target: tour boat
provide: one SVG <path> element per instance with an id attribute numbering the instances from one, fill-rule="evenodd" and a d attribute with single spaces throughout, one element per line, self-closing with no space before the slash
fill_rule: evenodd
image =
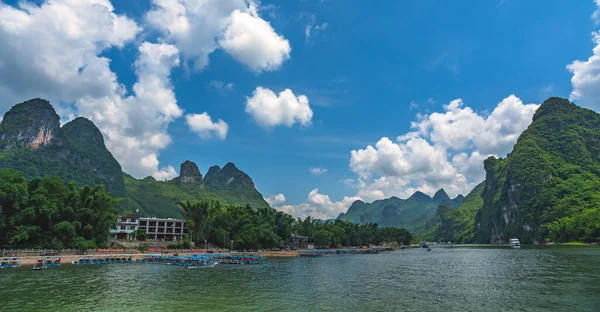
<path id="1" fill-rule="evenodd" d="M 43 270 L 47 268 L 47 266 L 44 259 L 40 260 L 39 260 L 34 264 L 33 269 L 34 270 Z"/>
<path id="2" fill-rule="evenodd" d="M 0 264 L 0 268 L 16 268 L 21 267 L 20 259 L 18 258 L 4 258 Z"/>
<path id="3" fill-rule="evenodd" d="M 509 238 L 509 244 L 511 248 L 515 248 L 516 249 L 520 248 L 520 243 L 519 239 L 515 238 L 511 238 L 510 240 Z"/>
<path id="4" fill-rule="evenodd" d="M 85 264 L 93 264 L 94 262 L 93 263 L 94 258 L 91 256 L 80 256 L 77 261 L 72 261 L 72 264 L 84 265 Z"/>

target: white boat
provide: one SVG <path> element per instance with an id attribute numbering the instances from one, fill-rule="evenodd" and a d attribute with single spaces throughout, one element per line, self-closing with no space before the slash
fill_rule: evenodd
<path id="1" fill-rule="evenodd" d="M 519 239 L 515 238 L 511 238 L 510 240 L 509 238 L 509 245 L 511 248 L 515 248 L 516 249 L 520 248 L 520 243 Z"/>

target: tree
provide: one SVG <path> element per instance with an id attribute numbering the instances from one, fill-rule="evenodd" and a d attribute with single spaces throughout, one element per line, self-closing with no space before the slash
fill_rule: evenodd
<path id="1" fill-rule="evenodd" d="M 141 241 L 145 241 L 147 238 L 147 234 L 145 229 L 143 228 L 138 228 L 138 229 L 134 231 L 131 234 L 137 239 L 135 240 Z"/>

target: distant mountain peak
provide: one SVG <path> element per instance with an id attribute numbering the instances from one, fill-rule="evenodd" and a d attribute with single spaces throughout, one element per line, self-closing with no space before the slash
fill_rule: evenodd
<path id="1" fill-rule="evenodd" d="M 426 201 L 428 201 L 432 199 L 430 196 L 420 191 L 417 191 L 406 200 Z"/>
<path id="2" fill-rule="evenodd" d="M 47 101 L 42 99 L 36 98 L 17 104 L 4 114 L 4 117 L 0 126 L 0 147 L 6 151 L 15 147 L 26 147 L 35 150 L 48 145 L 55 137 L 59 135 L 60 123 L 60 119 L 51 104 Z"/>
<path id="3" fill-rule="evenodd" d="M 439 203 L 443 202 L 447 200 L 450 200 L 450 198 L 447 194 L 443 188 L 434 193 L 433 200 Z"/>
<path id="4" fill-rule="evenodd" d="M 217 166 L 210 167 L 208 172 L 204 179 L 204 183 L 209 186 L 216 188 L 226 188 L 232 185 L 248 185 L 255 189 L 254 183 L 250 177 L 244 172 L 240 170 L 236 167 L 234 163 L 228 162 L 222 169 Z"/>
<path id="5" fill-rule="evenodd" d="M 185 160 L 180 166 L 180 175 L 172 180 L 174 182 L 182 186 L 190 186 L 203 187 L 203 180 L 202 175 L 197 165 L 193 162 L 189 160 Z"/>
<path id="6" fill-rule="evenodd" d="M 39 176 L 55 175 L 66 181 L 74 181 L 78 186 L 104 184 L 109 192 L 122 197 L 125 193 L 125 187 L 121 167 L 105 145 L 102 132 L 89 120 L 80 116 L 60 127 L 60 118 L 50 103 L 46 100 L 36 98 L 15 105 L 5 114 L 0 126 L 0 149 L 3 154 L 0 158 L 0 168 L 12 168 L 23 172 L 27 178 Z"/>

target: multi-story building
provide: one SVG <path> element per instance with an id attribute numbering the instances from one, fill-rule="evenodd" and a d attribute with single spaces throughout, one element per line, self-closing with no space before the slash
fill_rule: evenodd
<path id="1" fill-rule="evenodd" d="M 109 230 L 112 238 L 119 239 L 124 239 L 131 240 L 136 239 L 132 233 L 138 229 L 139 221 L 139 216 L 135 214 L 129 214 L 127 215 L 119 216 L 117 220 L 117 225 Z"/>
<path id="2" fill-rule="evenodd" d="M 146 230 L 147 235 L 147 239 L 152 240 L 179 241 L 183 239 L 187 234 L 187 230 L 185 226 L 185 220 L 169 218 L 161 218 L 152 217 L 148 218 L 139 218 L 139 228 Z"/>
<path id="3" fill-rule="evenodd" d="M 134 214 L 120 216 L 117 220 L 117 225 L 110 229 L 111 237 L 117 239 L 135 240 L 136 239 L 134 231 L 141 229 L 145 230 L 146 234 L 146 239 L 151 240 L 177 241 L 182 240 L 187 234 L 187 230 L 185 226 L 185 220 L 169 218 L 145 217 L 140 217 Z"/>

